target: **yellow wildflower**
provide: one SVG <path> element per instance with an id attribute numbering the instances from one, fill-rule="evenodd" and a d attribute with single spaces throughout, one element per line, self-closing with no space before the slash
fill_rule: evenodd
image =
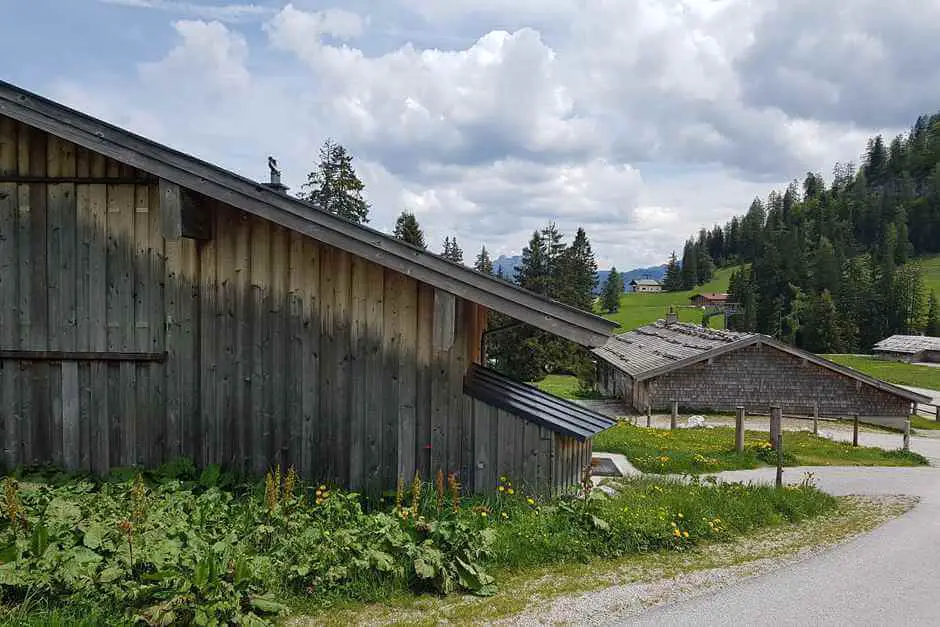
<path id="1" fill-rule="evenodd" d="M 534 505 L 535 503 L 534 499 L 530 498 L 527 498 L 527 503 L 530 505 Z"/>
<path id="2" fill-rule="evenodd" d="M 502 492 L 506 490 L 505 489 L 504 486 L 500 485 L 498 487 L 498 491 Z"/>
<path id="3" fill-rule="evenodd" d="M 689 536 L 689 533 L 686 531 L 683 532 L 683 537 L 686 538 L 690 537 Z"/>
<path id="4" fill-rule="evenodd" d="M 487 518 L 487 514 L 484 510 L 484 512 L 481 512 L 481 516 L 485 518 L 486 516 Z"/>
<path id="5" fill-rule="evenodd" d="M 680 533 L 679 529 L 674 529 L 673 534 L 677 538 L 681 536 L 681 531 Z"/>
<path id="6" fill-rule="evenodd" d="M 514 489 L 510 487 L 507 491 L 510 495 L 514 494 Z"/>
<path id="7" fill-rule="evenodd" d="M 682 519 L 684 517 L 682 513 L 680 513 L 682 512 L 678 513 L 678 518 Z"/>

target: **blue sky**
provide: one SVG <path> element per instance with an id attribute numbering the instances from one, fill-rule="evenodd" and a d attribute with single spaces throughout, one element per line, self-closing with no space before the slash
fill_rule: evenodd
<path id="1" fill-rule="evenodd" d="M 326 136 L 349 147 L 373 205 L 371 225 L 389 230 L 401 209 L 415 210 L 433 245 L 456 234 L 468 256 L 484 243 L 494 253 L 518 254 L 532 230 L 554 219 L 567 233 L 584 224 L 602 265 L 626 268 L 663 261 L 691 232 L 745 210 L 752 198 L 812 170 L 828 176 L 834 161 L 857 160 L 869 134 L 901 132 L 919 115 L 940 109 L 940 3 L 919 1 L 824 3 L 801 0 L 531 0 L 404 0 L 327 2 L 322 0 L 231 2 L 200 0 L 0 0 L 0 77 L 256 179 L 266 177 L 265 156 L 277 155 L 289 186 L 299 188 Z"/>

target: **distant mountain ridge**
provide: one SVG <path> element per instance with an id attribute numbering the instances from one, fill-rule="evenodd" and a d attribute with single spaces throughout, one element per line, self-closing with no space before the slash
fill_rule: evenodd
<path id="1" fill-rule="evenodd" d="M 632 280 L 647 278 L 661 281 L 665 275 L 667 264 L 662 265 L 639 268 L 620 273 L 623 279 L 625 292 L 629 290 L 629 284 Z M 502 255 L 493 261 L 494 272 L 498 272 L 501 268 L 504 278 L 513 279 L 516 268 L 521 265 L 522 256 L 508 256 Z M 598 270 L 598 285 L 594 292 L 599 293 L 609 274 L 609 269 Z"/>

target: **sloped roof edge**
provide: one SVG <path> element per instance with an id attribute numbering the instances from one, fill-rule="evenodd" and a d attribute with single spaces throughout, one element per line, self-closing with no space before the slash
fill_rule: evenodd
<path id="1" fill-rule="evenodd" d="M 530 385 L 514 381 L 490 369 L 472 363 L 464 379 L 464 392 L 471 397 L 535 423 L 544 426 L 552 431 L 569 435 L 581 440 L 591 437 L 617 423 L 614 419 L 588 409 L 578 404 L 555 396 Z"/>
<path id="2" fill-rule="evenodd" d="M 0 114 L 64 139 L 166 180 L 361 257 L 587 347 L 601 346 L 612 333 L 616 323 L 538 295 L 496 278 L 448 261 L 375 230 L 328 213 L 306 202 L 272 190 L 257 182 L 140 136 L 0 80 Z"/>

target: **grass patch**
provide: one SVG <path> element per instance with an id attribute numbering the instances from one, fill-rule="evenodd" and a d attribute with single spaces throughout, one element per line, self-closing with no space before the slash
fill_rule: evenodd
<path id="1" fill-rule="evenodd" d="M 734 429 L 723 427 L 708 429 L 680 429 L 673 431 L 636 427 L 626 423 L 621 423 L 595 437 L 594 450 L 625 454 L 635 467 L 644 472 L 674 474 L 695 474 L 752 468 L 775 463 L 776 453 L 770 450 L 766 432 L 745 431 L 745 452 L 738 455 L 734 450 Z M 927 460 L 915 452 L 889 451 L 871 447 L 853 447 L 849 444 L 815 436 L 807 432 L 787 432 L 784 436 L 785 465 L 905 466 L 927 465 Z"/>
<path id="2" fill-rule="evenodd" d="M 925 286 L 928 294 L 932 291 L 937 293 L 940 298 L 940 255 L 918 258 L 915 262 L 922 267 Z"/>
<path id="3" fill-rule="evenodd" d="M 911 417 L 911 426 L 913 429 L 928 430 L 940 430 L 940 422 L 933 418 L 929 418 L 919 415 L 915 415 Z"/>
<path id="4" fill-rule="evenodd" d="M 8 623 L 72 624 L 82 616 L 97 624 L 125 624 L 139 620 L 160 624 L 268 622 L 289 614 L 330 611 L 371 602 L 471 592 L 484 597 L 495 593 L 505 577 L 552 565 L 571 564 L 657 552 L 686 553 L 707 543 L 727 541 L 762 527 L 796 522 L 834 510 L 836 500 L 808 485 L 780 490 L 766 486 L 682 482 L 644 478 L 624 482 L 615 498 L 587 488 L 584 498 L 541 501 L 505 479 L 498 495 L 487 499 L 454 497 L 443 482 L 401 489 L 393 506 L 364 512 L 357 495 L 271 476 L 264 485 L 224 486 L 216 469 L 207 475 L 118 477 L 98 484 L 79 478 L 22 477 L 20 483 L 5 482 L 0 528 L 2 619 Z"/>
<path id="5" fill-rule="evenodd" d="M 678 306 L 689 305 L 689 299 L 693 294 L 703 292 L 727 292 L 731 273 L 737 268 L 725 268 L 717 271 L 710 282 L 694 290 L 678 292 L 647 293 L 626 293 L 621 296 L 619 312 L 603 316 L 620 324 L 617 332 L 624 332 L 654 322 L 658 319 L 664 318 L 669 306 Z M 676 310 L 681 321 L 699 324 L 703 321 L 701 309 L 681 308 Z M 714 328 L 724 328 L 724 319 L 717 315 L 710 320 L 710 325 Z"/>
<path id="6" fill-rule="evenodd" d="M 940 390 L 940 368 L 875 359 L 871 356 L 841 355 L 822 355 L 827 359 L 837 363 L 854 369 L 887 382 L 935 390 Z"/>
<path id="7" fill-rule="evenodd" d="M 473 597 L 397 596 L 378 604 L 349 607 L 292 619 L 291 625 L 403 624 L 434 625 L 445 623 L 474 624 L 512 618 L 514 622 L 535 623 L 572 623 L 594 622 L 584 613 L 589 606 L 601 622 L 624 617 L 625 610 L 642 610 L 647 602 L 639 585 L 655 582 L 674 586 L 680 593 L 689 578 L 705 571 L 721 568 L 741 576 L 760 574 L 780 567 L 780 561 L 808 551 L 817 551 L 872 529 L 909 510 L 916 500 L 904 497 L 838 497 L 836 508 L 824 514 L 794 523 L 758 528 L 737 537 L 731 542 L 709 542 L 687 551 L 668 550 L 629 555 L 618 559 L 550 564 L 518 571 L 500 570 L 496 573 L 501 582 L 499 592 L 488 598 Z M 557 597 L 588 593 L 604 589 L 598 599 L 590 598 L 569 616 L 553 613 L 550 621 L 543 616 Z M 659 588 L 656 601 L 670 602 L 669 591 Z M 697 588 L 708 586 L 707 579 L 692 583 Z"/>
<path id="8" fill-rule="evenodd" d="M 528 383 L 543 391 L 565 399 L 573 400 L 584 399 L 600 399 L 604 397 L 597 391 L 586 391 L 582 390 L 577 377 L 573 375 L 569 375 L 552 374 L 546 376 L 542 381 Z"/>

